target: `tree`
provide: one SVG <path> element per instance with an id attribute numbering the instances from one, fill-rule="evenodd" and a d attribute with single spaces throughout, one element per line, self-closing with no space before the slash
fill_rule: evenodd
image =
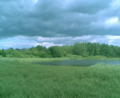
<path id="1" fill-rule="evenodd" d="M 15 49 L 12 56 L 14 57 L 18 57 L 18 58 L 22 57 L 21 54 L 21 53 L 16 50 Z"/>
<path id="2" fill-rule="evenodd" d="M 34 56 L 38 56 L 38 53 L 40 53 L 36 50 L 34 50 L 33 53 Z"/>
<path id="3" fill-rule="evenodd" d="M 0 50 L 0 55 L 2 55 L 2 50 Z"/>
<path id="4" fill-rule="evenodd" d="M 46 51 L 46 47 L 44 47 L 39 45 L 34 48 L 38 51 Z"/>
<path id="5" fill-rule="evenodd" d="M 54 57 L 62 57 L 62 52 L 60 48 L 61 47 L 55 46 L 51 46 L 53 47 L 49 47 L 48 50 L 52 53 L 50 54 Z"/>
<path id="6" fill-rule="evenodd" d="M 64 45 L 66 46 L 61 46 L 61 50 L 67 52 L 67 54 L 72 54 L 72 49 L 73 51 L 72 47 L 73 49 L 73 45 Z"/>
<path id="7" fill-rule="evenodd" d="M 81 55 L 82 51 L 81 44 L 79 43 L 75 43 L 72 50 L 73 54 L 77 55 Z"/>
<path id="8" fill-rule="evenodd" d="M 2 51 L 2 56 L 5 57 L 6 57 L 6 54 L 3 48 Z"/>
<path id="9" fill-rule="evenodd" d="M 86 50 L 89 56 L 93 56 L 94 54 L 94 48 L 92 43 L 88 42 L 86 45 L 87 49 L 88 50 Z"/>
<path id="10" fill-rule="evenodd" d="M 73 51 L 72 49 L 73 53 L 73 54 L 78 55 L 82 55 L 83 53 L 87 53 L 87 50 L 86 43 L 75 43 L 73 47 Z"/>
<path id="11" fill-rule="evenodd" d="M 94 56 L 101 54 L 100 53 L 100 45 L 97 43 L 93 43 L 94 47 Z"/>
<path id="12" fill-rule="evenodd" d="M 108 49 L 107 51 L 108 45 L 106 44 L 102 44 L 100 47 L 100 53 L 102 56 L 106 56 L 107 54 Z"/>
<path id="13" fill-rule="evenodd" d="M 39 55 L 39 57 L 45 58 L 50 56 L 44 51 L 40 51 L 38 55 Z"/>

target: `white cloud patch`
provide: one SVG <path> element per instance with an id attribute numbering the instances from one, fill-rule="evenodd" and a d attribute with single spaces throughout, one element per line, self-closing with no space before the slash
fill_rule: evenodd
<path id="1" fill-rule="evenodd" d="M 120 36 L 107 36 L 108 39 L 113 39 L 111 40 L 120 39 Z"/>
<path id="2" fill-rule="evenodd" d="M 105 37 L 109 40 L 109 43 L 107 44 L 111 45 L 115 45 L 120 46 L 119 41 L 120 43 L 120 36 L 109 36 Z"/>
<path id="3" fill-rule="evenodd" d="M 105 26 L 108 27 L 114 26 L 118 25 L 119 21 L 118 17 L 112 17 L 114 18 L 107 19 L 105 22 Z"/>
<path id="4" fill-rule="evenodd" d="M 15 49 L 18 48 L 18 49 L 27 48 L 35 47 L 35 46 L 39 45 L 49 48 L 47 47 L 54 46 L 62 46 L 62 44 L 55 44 L 52 42 L 44 42 L 40 43 L 36 42 L 33 43 L 29 42 L 0 42 L 1 46 L 0 45 L 0 49 L 6 49 L 11 48 L 11 47 Z"/>
<path id="5" fill-rule="evenodd" d="M 37 0 L 32 0 L 35 2 L 33 3 L 37 3 L 39 1 Z"/>
<path id="6" fill-rule="evenodd" d="M 63 44 L 55 44 L 52 42 L 43 42 L 41 43 L 36 43 L 35 46 L 39 45 L 43 46 L 47 48 L 51 46 L 63 46 Z"/>
<path id="7" fill-rule="evenodd" d="M 19 49 L 23 48 L 27 48 L 34 47 L 38 45 L 40 45 L 48 48 L 48 47 L 52 46 L 56 46 L 71 45 L 71 44 L 73 45 L 74 43 L 89 42 L 94 43 L 98 43 L 102 44 L 103 43 L 111 45 L 120 46 L 120 36 L 104 35 L 103 36 L 99 35 L 83 35 L 85 36 L 75 37 L 50 37 L 52 38 L 46 37 L 42 37 L 38 36 L 34 37 L 21 36 L 17 36 L 12 38 L 8 38 L 3 40 L 0 40 L 0 49 L 5 48 L 3 49 L 7 49 L 11 47 L 15 48 L 19 48 Z"/>
<path id="8" fill-rule="evenodd" d="M 113 2 L 111 4 L 112 8 L 115 9 L 120 8 L 120 0 L 113 0 Z"/>

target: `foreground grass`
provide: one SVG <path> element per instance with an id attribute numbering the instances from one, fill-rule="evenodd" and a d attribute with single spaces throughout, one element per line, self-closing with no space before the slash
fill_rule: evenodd
<path id="1" fill-rule="evenodd" d="M 120 67 L 119 65 L 113 66 L 108 66 L 110 65 L 105 66 L 104 64 L 98 64 L 94 66 L 87 67 L 69 66 L 46 66 L 29 64 L 15 61 L 14 62 L 10 61 L 6 62 L 1 60 L 0 65 L 0 98 L 120 98 Z"/>

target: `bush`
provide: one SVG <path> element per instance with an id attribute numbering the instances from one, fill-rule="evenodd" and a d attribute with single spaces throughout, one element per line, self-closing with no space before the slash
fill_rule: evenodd
<path id="1" fill-rule="evenodd" d="M 63 56 L 67 56 L 67 52 L 65 50 L 63 53 Z"/>
<path id="2" fill-rule="evenodd" d="M 87 57 L 88 55 L 86 52 L 84 53 L 82 53 L 82 57 Z"/>

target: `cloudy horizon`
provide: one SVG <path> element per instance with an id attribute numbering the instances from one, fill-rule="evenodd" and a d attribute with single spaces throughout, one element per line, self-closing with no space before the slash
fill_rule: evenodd
<path id="1" fill-rule="evenodd" d="M 1 10 L 0 15 L 0 49 L 7 49 L 11 47 L 14 48 L 29 48 L 34 46 L 41 45 L 47 47 L 56 45 L 60 46 L 65 45 L 69 45 L 73 44 L 77 42 L 83 42 L 100 43 L 100 44 L 104 43 L 110 45 L 120 46 L 120 0 L 88 0 L 90 1 L 84 0 L 63 0 L 65 1 L 57 0 L 3 0 L 5 1 L 0 1 Z"/>

